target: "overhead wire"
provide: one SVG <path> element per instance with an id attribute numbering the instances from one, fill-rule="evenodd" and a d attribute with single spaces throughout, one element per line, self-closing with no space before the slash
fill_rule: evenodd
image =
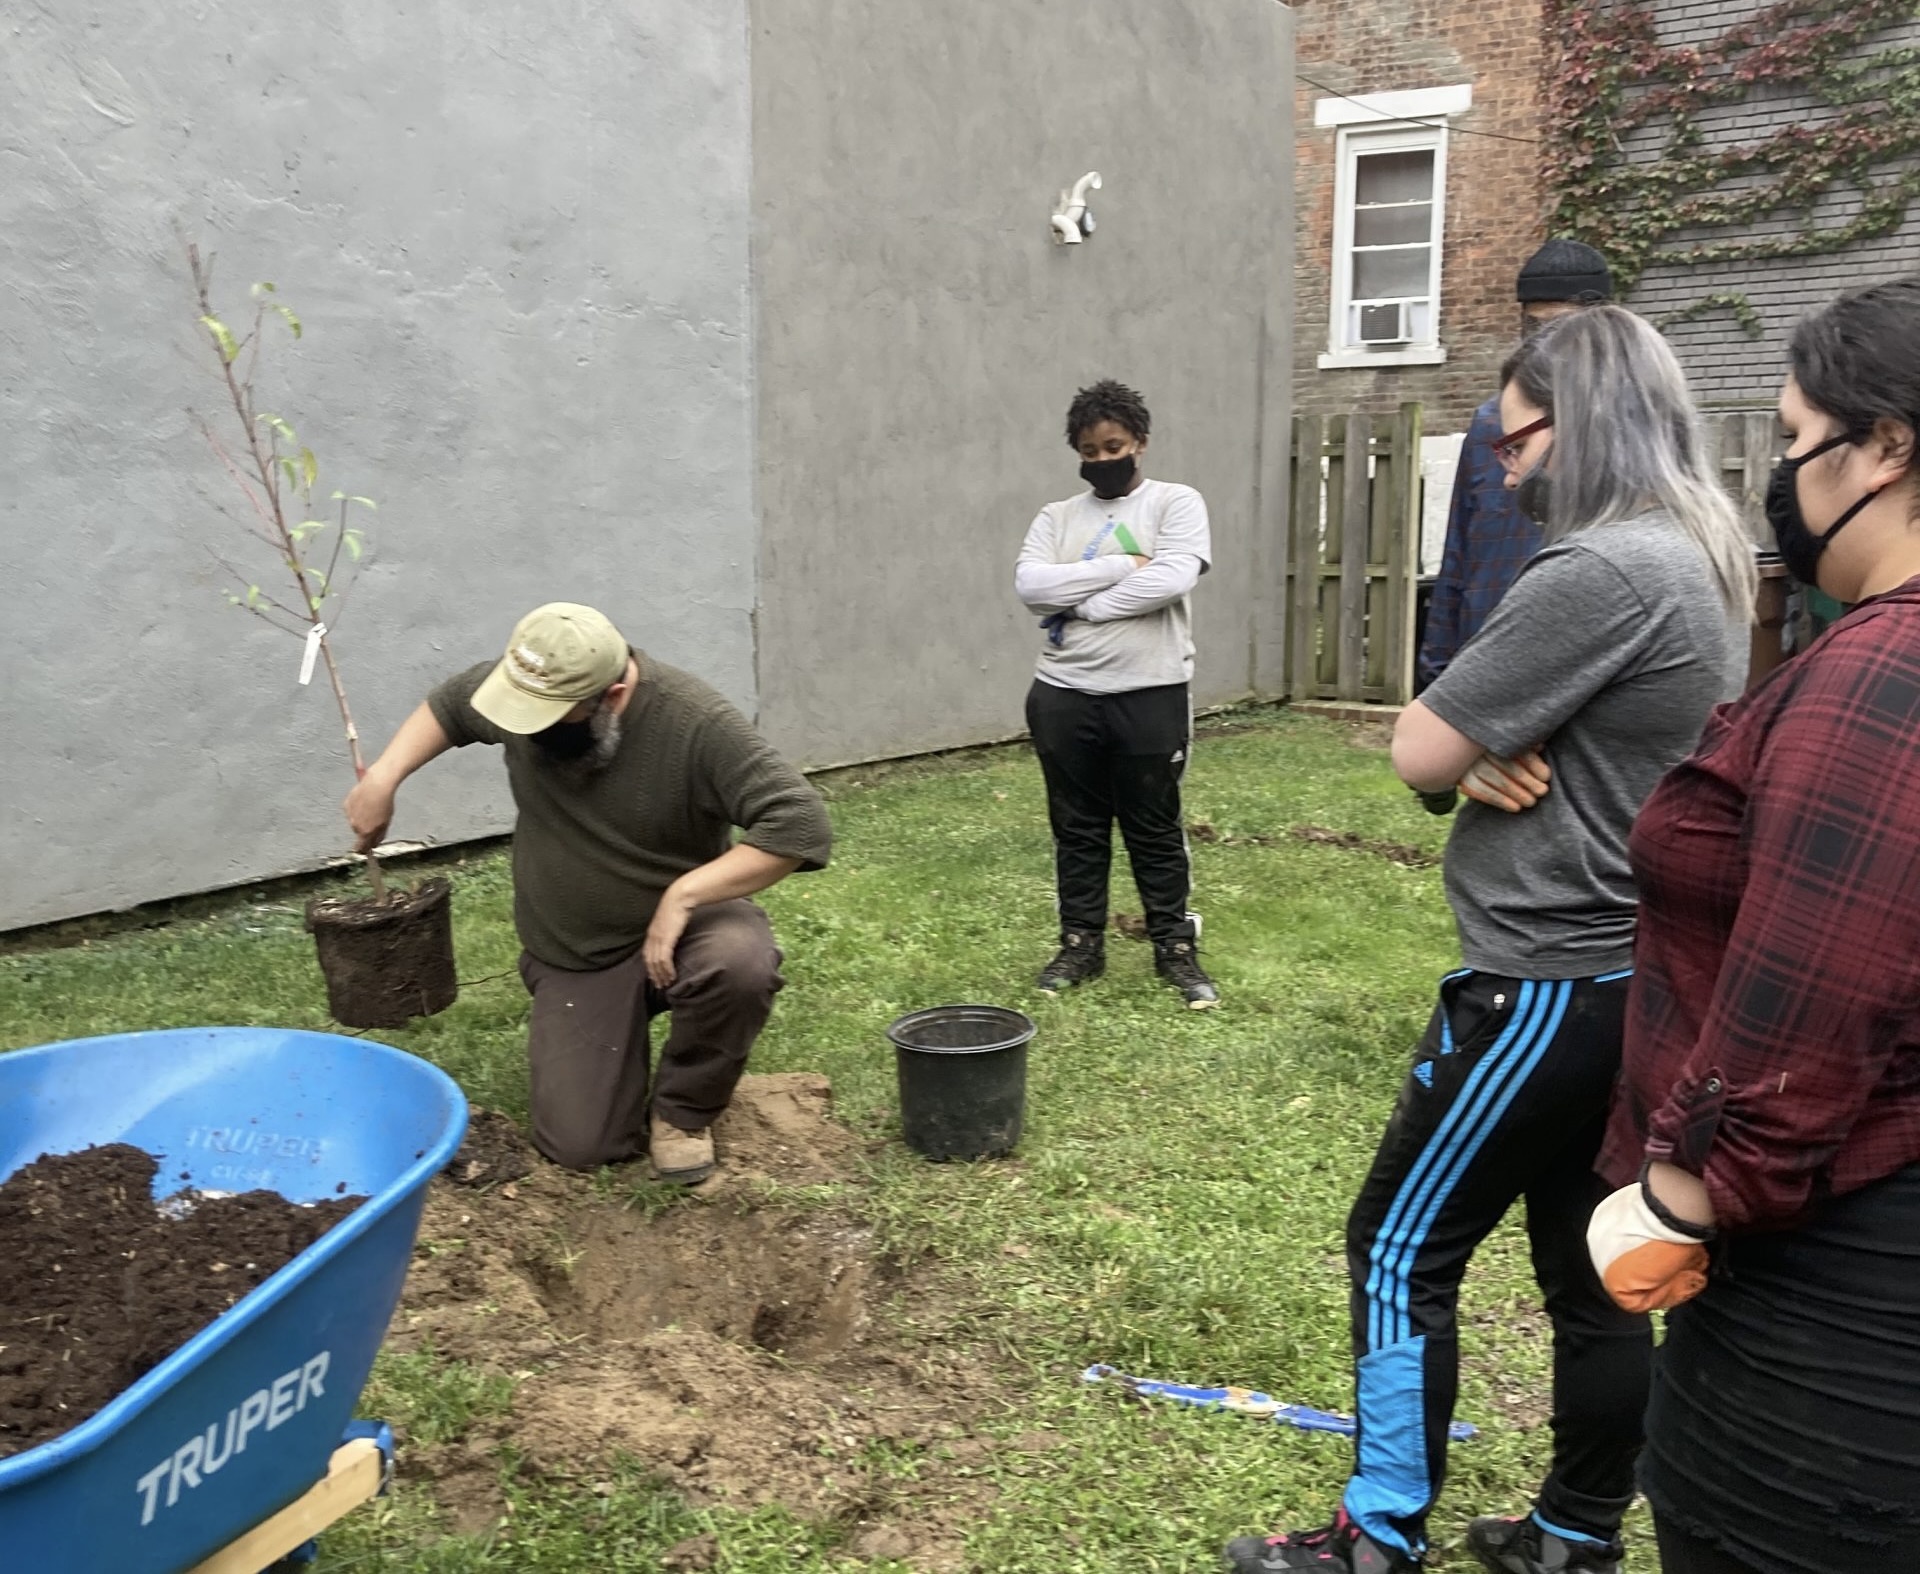
<path id="1" fill-rule="evenodd" d="M 1434 118 L 1396 114 L 1381 105 L 1331 87 L 1296 70 L 1295 79 L 1332 96 L 1346 101 L 1380 116 L 1384 121 L 1446 129 L 1454 134 L 1476 136 L 1534 146 L 1544 146 L 1543 139 L 1523 137 L 1501 132 L 1488 131 L 1454 125 L 1448 117 Z"/>

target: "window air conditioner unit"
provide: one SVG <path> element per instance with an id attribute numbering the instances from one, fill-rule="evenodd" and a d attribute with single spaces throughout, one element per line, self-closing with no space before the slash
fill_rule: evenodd
<path id="1" fill-rule="evenodd" d="M 1387 346 L 1408 344 L 1412 339 L 1410 304 L 1405 301 L 1362 305 L 1358 308 L 1359 324 L 1359 343 L 1370 346 Z"/>

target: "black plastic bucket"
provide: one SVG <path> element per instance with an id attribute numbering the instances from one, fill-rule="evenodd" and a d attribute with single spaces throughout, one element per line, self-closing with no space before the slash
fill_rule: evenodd
<path id="1" fill-rule="evenodd" d="M 1033 1021 L 1018 1011 L 994 1006 L 958 1005 L 929 1008 L 899 1018 L 886 1031 L 895 1048 L 903 1135 L 908 1146 L 933 1161 L 966 1160 L 1003 1156 L 1015 1150 L 1023 1129 L 1028 1044 L 1037 1030 Z"/>

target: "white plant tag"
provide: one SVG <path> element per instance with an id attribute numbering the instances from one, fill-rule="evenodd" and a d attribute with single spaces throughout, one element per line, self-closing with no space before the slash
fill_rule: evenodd
<path id="1" fill-rule="evenodd" d="M 321 643 L 326 631 L 324 623 L 317 622 L 309 629 L 306 639 L 298 681 L 303 686 L 310 685 Z"/>

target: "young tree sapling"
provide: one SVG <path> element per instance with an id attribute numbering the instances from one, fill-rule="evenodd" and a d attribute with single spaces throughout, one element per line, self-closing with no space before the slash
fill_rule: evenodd
<path id="1" fill-rule="evenodd" d="M 324 667 L 337 706 L 356 778 L 366 773 L 360 742 L 331 643 L 365 550 L 363 533 L 349 523 L 352 508 L 375 509 L 372 499 L 334 490 L 335 519 L 314 518 L 319 464 L 312 448 L 302 445 L 293 426 L 280 415 L 256 409 L 254 383 L 265 333 L 277 322 L 297 341 L 304 334 L 301 321 L 268 281 L 252 286 L 252 322 L 238 338 L 212 305 L 212 256 L 203 259 L 197 246 L 188 245 L 188 259 L 199 310 L 198 322 L 216 359 L 241 440 L 231 448 L 204 417 L 197 421 L 210 447 L 249 503 L 255 519 L 236 523 L 245 536 L 272 551 L 291 579 L 291 601 L 279 599 L 217 553 L 209 553 L 244 589 L 227 592 L 228 602 L 307 643 L 299 682 L 308 683 L 317 662 Z M 370 852 L 365 861 L 376 901 L 385 902 L 389 895 L 378 858 Z"/>

